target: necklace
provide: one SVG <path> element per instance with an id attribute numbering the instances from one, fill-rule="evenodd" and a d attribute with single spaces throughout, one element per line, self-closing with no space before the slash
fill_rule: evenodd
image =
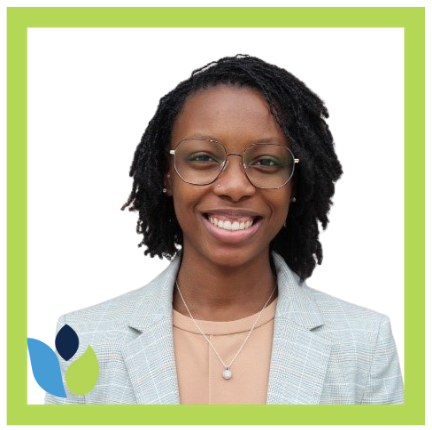
<path id="1" fill-rule="evenodd" d="M 222 373 L 222 377 L 226 380 L 230 380 L 232 377 L 232 372 L 231 367 L 234 362 L 242 350 L 247 341 L 251 335 L 254 329 L 260 318 L 262 313 L 266 307 L 276 290 L 277 285 L 275 285 L 274 289 L 259 313 L 246 337 L 241 345 L 239 349 L 231 361 L 227 364 L 223 361 L 220 355 L 217 351 L 213 344 L 208 337 L 202 330 L 199 326 L 197 322 L 192 315 L 179 287 L 177 280 L 176 281 L 176 287 L 179 293 L 185 307 L 190 317 L 199 331 L 204 337 L 207 341 L 215 353 L 224 368 Z"/>

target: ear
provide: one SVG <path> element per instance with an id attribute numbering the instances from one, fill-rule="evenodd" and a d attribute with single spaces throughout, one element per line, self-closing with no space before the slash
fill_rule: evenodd
<path id="1" fill-rule="evenodd" d="M 165 174 L 163 179 L 164 189 L 167 190 L 163 193 L 168 196 L 172 196 L 172 185 L 171 172 L 169 169 Z"/>

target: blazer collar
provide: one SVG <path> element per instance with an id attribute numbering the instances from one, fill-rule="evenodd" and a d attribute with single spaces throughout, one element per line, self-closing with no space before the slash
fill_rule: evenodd
<path id="1" fill-rule="evenodd" d="M 276 313 L 277 317 L 282 317 L 289 320 L 298 325 L 310 330 L 323 324 L 323 320 L 320 312 L 314 300 L 307 295 L 297 275 L 289 269 L 282 257 L 276 253 L 272 253 L 277 273 L 278 291 L 278 301 Z M 129 326 L 140 331 L 142 331 L 159 321 L 170 316 L 172 312 L 172 298 L 174 286 L 181 259 L 180 255 L 176 255 L 169 266 L 143 289 L 141 297 L 138 301 L 130 321 Z"/>
<path id="2" fill-rule="evenodd" d="M 308 295 L 296 274 L 290 270 L 283 258 L 277 254 L 272 254 L 277 274 L 278 290 L 278 300 L 276 314 L 276 318 L 281 318 L 289 320 L 293 323 L 306 329 L 311 330 L 324 324 L 324 322 L 319 309 L 315 301 Z"/>
<path id="3" fill-rule="evenodd" d="M 319 330 L 311 331 L 323 325 L 324 321 L 318 306 L 308 293 L 310 291 L 307 287 L 300 284 L 298 276 L 290 270 L 283 259 L 278 254 L 273 254 L 274 261 L 277 272 L 279 293 L 274 325 L 273 342 L 267 398 L 267 404 L 319 404 L 330 354 L 331 346 L 330 342 L 317 334 Z"/>
<path id="4" fill-rule="evenodd" d="M 167 268 L 145 287 L 141 289 L 142 293 L 141 297 L 138 299 L 129 324 L 130 327 L 140 331 L 143 331 L 160 321 L 166 319 L 172 320 L 172 306 L 173 290 L 175 283 L 181 260 L 180 254 L 176 254 L 171 263 Z"/>
<path id="5" fill-rule="evenodd" d="M 315 404 L 319 402 L 330 352 L 330 345 L 327 341 L 311 331 L 323 325 L 324 321 L 316 303 L 307 293 L 297 277 L 288 267 L 283 259 L 277 253 L 272 254 L 276 268 L 279 294 L 275 318 L 272 353 L 267 400 L 267 404 Z M 123 354 L 138 404 L 180 404 L 177 380 L 172 331 L 172 296 L 175 282 L 181 259 L 178 254 L 162 273 L 143 289 L 129 323 L 130 327 L 142 333 L 137 338 L 123 347 Z"/>

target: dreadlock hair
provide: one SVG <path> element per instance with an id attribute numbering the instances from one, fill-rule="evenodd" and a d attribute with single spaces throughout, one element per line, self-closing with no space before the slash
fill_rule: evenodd
<path id="1" fill-rule="evenodd" d="M 182 231 L 177 221 L 172 198 L 163 194 L 163 180 L 168 164 L 171 135 L 174 123 L 187 99 L 198 91 L 221 85 L 252 88 L 257 90 L 266 98 L 275 119 L 290 143 L 293 154 L 302 161 L 296 167 L 294 177 L 296 203 L 291 205 L 285 225 L 271 242 L 270 248 L 282 256 L 289 266 L 303 281 L 311 275 L 317 263 L 321 264 L 323 256 L 319 235 L 318 221 L 324 230 L 329 222 L 328 218 L 335 181 L 342 175 L 342 168 L 335 153 L 333 139 L 325 119 L 329 116 L 323 101 L 302 82 L 284 69 L 267 63 L 258 58 L 245 55 L 238 55 L 220 59 L 192 72 L 191 76 L 162 98 L 136 149 L 130 171 L 133 182 L 132 191 L 122 210 L 129 206 L 129 211 L 139 211 L 136 233 L 143 234 L 143 240 L 138 246 L 146 245 L 145 255 L 171 258 L 183 244 Z"/>

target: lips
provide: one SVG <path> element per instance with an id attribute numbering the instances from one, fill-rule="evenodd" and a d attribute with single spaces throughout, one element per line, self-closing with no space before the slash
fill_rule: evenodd
<path id="1" fill-rule="evenodd" d="M 205 225 L 210 233 L 217 239 L 222 242 L 232 243 L 230 244 L 240 243 L 249 239 L 257 232 L 260 227 L 263 217 L 253 212 L 245 211 L 221 210 L 218 210 L 205 213 L 202 213 Z"/>
<path id="2" fill-rule="evenodd" d="M 217 227 L 225 230 L 232 231 L 244 230 L 249 228 L 253 225 L 254 219 L 251 217 L 241 217 L 235 220 L 231 219 L 227 219 L 227 217 L 218 215 L 219 216 L 210 215 L 208 218 L 211 223 Z"/>

